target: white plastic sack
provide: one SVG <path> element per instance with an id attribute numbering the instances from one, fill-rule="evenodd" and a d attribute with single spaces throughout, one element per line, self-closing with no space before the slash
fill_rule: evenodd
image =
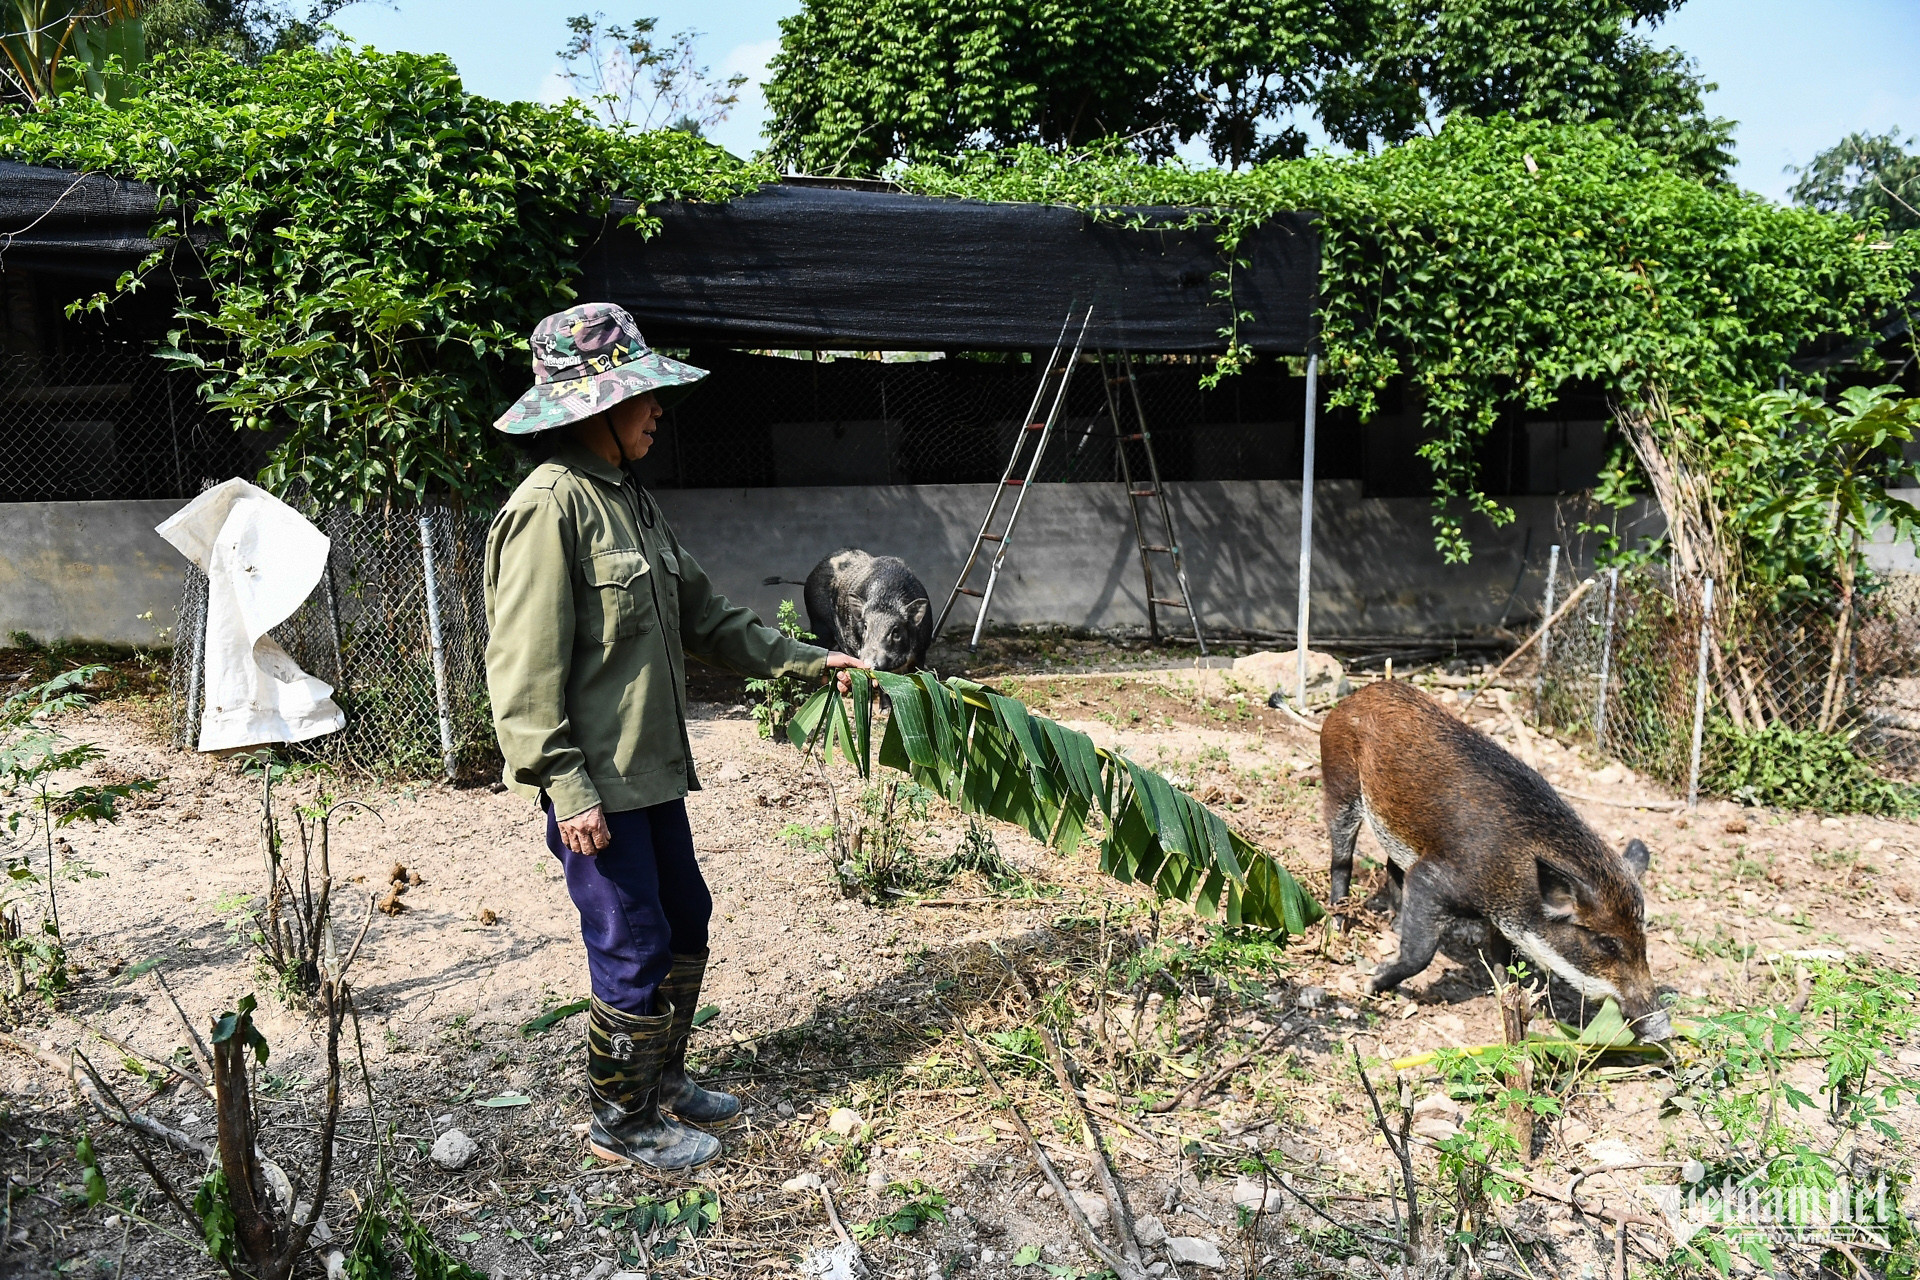
<path id="1" fill-rule="evenodd" d="M 158 526 L 155 531 L 205 572 L 209 580 L 202 712 L 198 750 L 214 751 L 272 742 L 290 743 L 311 739 L 343 728 L 345 716 L 331 699 L 332 687 L 306 674 L 267 632 L 291 616 L 318 583 L 325 568 L 330 540 L 295 510 L 257 486 L 236 477 L 204 493 Z"/>

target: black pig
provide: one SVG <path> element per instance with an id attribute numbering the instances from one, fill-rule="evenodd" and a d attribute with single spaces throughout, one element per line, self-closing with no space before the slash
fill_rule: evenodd
<path id="1" fill-rule="evenodd" d="M 1539 774 L 1405 682 L 1387 681 L 1364 688 L 1335 706 L 1320 732 L 1325 813 L 1333 844 L 1330 897 L 1335 903 L 1347 896 L 1358 830 L 1365 822 L 1386 853 L 1397 898 L 1398 955 L 1371 978 L 1372 991 L 1385 991 L 1426 968 L 1437 950 L 1444 917 L 1480 917 L 1497 930 L 1494 963 L 1504 963 L 1508 944 L 1594 1002 L 1612 995 L 1637 1036 L 1644 1040 L 1665 1040 L 1672 1032 L 1649 971 L 1641 880 L 1648 868 L 1649 850 L 1637 839 L 1616 854 Z"/>
<path id="2" fill-rule="evenodd" d="M 863 550 L 843 547 L 822 559 L 809 574 L 803 591 L 811 628 L 828 647 L 860 657 L 881 671 L 906 672 L 923 665 L 931 638 L 930 604 L 926 588 L 901 558 L 873 555 Z"/>

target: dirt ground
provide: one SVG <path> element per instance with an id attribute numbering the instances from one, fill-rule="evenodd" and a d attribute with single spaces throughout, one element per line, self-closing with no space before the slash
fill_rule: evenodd
<path id="1" fill-rule="evenodd" d="M 497 790 L 306 777 L 285 784 L 282 801 L 354 795 L 376 812 L 342 819 L 331 846 L 349 934 L 399 862 L 418 876 L 395 916 L 376 914 L 351 975 L 376 1112 L 352 1071 L 336 1147 L 347 1189 L 366 1187 L 376 1140 L 390 1126 L 395 1176 L 436 1238 L 488 1276 L 784 1275 L 836 1240 L 820 1190 L 793 1180 L 815 1173 L 848 1228 L 885 1219 L 916 1182 L 946 1197 L 946 1221 L 861 1243 L 867 1265 L 884 1277 L 1087 1275 L 1099 1270 L 953 1027 L 960 1019 L 1066 1179 L 1098 1217 L 1098 1174 L 1051 1071 L 1020 1027 L 1060 1025 L 1142 1233 L 1191 1242 L 1147 1249 L 1156 1276 L 1321 1274 L 1345 1270 L 1364 1224 L 1390 1229 L 1394 1161 L 1376 1128 L 1349 1044 L 1393 1105 L 1392 1058 L 1501 1040 L 1499 1010 L 1463 932 L 1432 967 L 1389 997 L 1364 996 L 1366 974 L 1395 948 L 1385 920 L 1364 916 L 1348 938 L 1210 953 L 1211 926 L 1099 875 L 1092 845 L 1064 859 L 1005 825 L 991 833 L 1023 883 L 968 872 L 915 893 L 845 897 L 817 834 L 831 820 L 828 791 L 794 750 L 762 741 L 724 681 L 704 682 L 691 741 L 707 787 L 688 802 L 715 905 L 709 1020 L 695 1035 L 698 1061 L 748 1105 L 720 1163 L 680 1181 L 611 1170 L 584 1156 L 583 1018 L 528 1032 L 524 1024 L 586 994 L 577 920 L 530 806 Z M 277 996 L 240 926 L 263 889 L 257 780 L 161 743 L 145 703 L 122 698 L 67 718 L 65 731 L 105 749 L 93 776 L 162 780 L 113 826 L 64 828 L 60 909 L 76 981 L 55 1005 L 31 1004 L 18 1036 L 55 1058 L 76 1044 L 152 1117 L 197 1139 L 214 1131 L 206 1100 L 127 1072 L 101 1030 L 160 1060 L 185 1051 L 186 1037 L 150 973 L 156 969 L 199 1026 L 253 991 L 272 1056 L 260 1074 L 268 1153 L 297 1175 L 313 1166 L 323 1070 L 313 1014 Z M 1920 824 L 1882 819 L 1796 816 L 1709 802 L 1693 813 L 1621 769 L 1534 733 L 1490 698 L 1472 717 L 1571 796 L 1583 816 L 1616 846 L 1637 835 L 1654 851 L 1647 884 L 1652 966 L 1681 1019 L 1759 999 L 1790 984 L 1795 955 L 1858 953 L 1911 972 L 1920 966 Z M 1171 777 L 1220 811 L 1324 900 L 1328 872 L 1314 736 L 1218 674 L 1174 669 L 1058 674 L 1008 660 L 995 686 Z M 0 1157 L 9 1187 L 0 1274 L 183 1278 L 216 1273 L 134 1166 L 125 1133 L 92 1125 L 111 1198 L 89 1208 L 74 1155 L 80 1113 L 46 1060 L 0 1049 Z M 1669 1074 L 1658 1064 L 1596 1072 L 1541 1137 L 1527 1176 L 1535 1188 L 1481 1245 L 1477 1272 L 1539 1280 L 1520 1247 L 1561 1280 L 1611 1273 L 1610 1228 L 1551 1194 L 1578 1171 L 1626 1165 L 1585 1179 L 1586 1204 L 1637 1205 L 1639 1183 L 1671 1178 L 1685 1139 L 1660 1112 Z M 639 1261 L 632 1205 L 692 1189 L 718 1197 L 718 1222 L 669 1257 Z M 1249 1222 L 1234 1203 L 1243 1160 L 1266 1152 L 1341 1229 L 1276 1191 Z M 967 819 L 936 800 L 910 833 L 921 860 L 935 863 L 960 844 Z M 425 1149 L 452 1126 L 479 1142 L 480 1158 L 456 1173 L 434 1167 Z M 205 1168 L 199 1157 L 166 1151 L 159 1161 L 190 1195 Z M 1158 1025 L 1172 1048 L 1145 1056 L 1128 1048 Z M 1437 1089 L 1428 1068 L 1401 1073 L 1413 1099 Z M 329 1202 L 334 1223 L 354 1220 L 343 1192 Z M 1062 649 L 1058 668 L 1089 666 L 1087 655 Z M 1153 994 L 1136 972 L 1157 955 Z M 1381 854 L 1362 836 L 1372 878 Z M 836 778 L 843 806 L 857 780 Z"/>

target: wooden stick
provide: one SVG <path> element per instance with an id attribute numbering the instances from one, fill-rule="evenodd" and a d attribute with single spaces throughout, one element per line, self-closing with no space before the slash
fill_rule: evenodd
<path id="1" fill-rule="evenodd" d="M 103 1041 L 129 1055 L 165 1069 L 197 1089 L 204 1096 L 211 1099 L 211 1091 L 206 1082 L 172 1062 L 147 1053 L 101 1029 L 76 1019 L 82 1027 Z"/>
<path id="2" fill-rule="evenodd" d="M 1123 1280 L 1145 1280 L 1144 1272 L 1136 1270 L 1131 1263 L 1100 1240 L 1016 1106 L 1002 1089 L 988 1067 L 983 1055 L 957 1014 L 953 1024 L 970 1056 L 981 1073 L 995 1099 L 1003 1104 L 1017 1130 L 1025 1139 L 1043 1175 L 1060 1201 L 1077 1233 L 1088 1250 Z"/>
<path id="3" fill-rule="evenodd" d="M 1052 1068 L 1068 1102 L 1080 1123 L 1083 1142 L 1094 1158 L 1101 1180 L 1102 1188 L 1128 1260 L 1137 1269 L 1144 1272 L 1146 1265 L 1127 1205 L 1086 1108 L 1082 1105 L 1078 1090 L 1056 1035 L 1049 1028 L 1041 1028 L 1040 1035 L 1048 1051 Z"/>
<path id="4" fill-rule="evenodd" d="M 1565 614 L 1600 580 L 1596 576 L 1581 583 L 1539 628 L 1511 654 L 1481 683 L 1458 709 L 1457 714 L 1463 717 L 1484 691 L 1506 671 L 1509 666 L 1529 650 Z"/>
<path id="5" fill-rule="evenodd" d="M 1686 808 L 1685 801 L 1624 801 L 1589 795 L 1561 788 L 1556 788 L 1563 797 L 1584 802 L 1652 812 L 1670 812 Z"/>
<path id="6" fill-rule="evenodd" d="M 147 1116 L 124 1109 L 119 1113 L 108 1107 L 90 1080 L 84 1079 L 71 1061 L 65 1061 L 23 1039 L 6 1032 L 0 1032 L 0 1044 L 30 1057 L 65 1077 L 70 1091 L 76 1099 L 92 1106 L 108 1119 L 160 1139 L 182 1150 L 194 1152 L 206 1158 L 212 1151 L 203 1143 L 180 1131 L 172 1129 Z"/>
<path id="7" fill-rule="evenodd" d="M 830 1223 L 839 1240 L 845 1245 L 852 1249 L 857 1258 L 860 1252 L 857 1244 L 846 1230 L 839 1217 L 830 1191 L 823 1183 L 820 1188 L 824 1208 Z"/>
<path id="8" fill-rule="evenodd" d="M 154 982 L 168 1001 L 188 1038 L 188 1046 L 200 1067 L 203 1078 L 211 1082 L 214 1078 L 211 1056 L 199 1034 L 169 989 L 160 970 L 156 968 L 151 972 Z"/>

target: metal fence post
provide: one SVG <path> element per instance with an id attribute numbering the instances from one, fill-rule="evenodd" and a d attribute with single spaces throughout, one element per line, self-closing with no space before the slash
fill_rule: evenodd
<path id="1" fill-rule="evenodd" d="M 1708 576 L 1704 585 L 1694 712 L 1693 720 L 1688 800 L 1689 809 L 1697 808 L 1707 690 L 1709 632 L 1714 592 L 1714 580 Z"/>
<path id="2" fill-rule="evenodd" d="M 430 510 L 423 509 L 419 517 L 419 524 L 436 701 L 444 768 L 449 781 L 455 780 L 457 763 L 455 754 L 449 704 L 447 678 L 434 553 Z"/>
<path id="3" fill-rule="evenodd" d="M 1561 547 L 1554 543 L 1550 548 L 1550 558 L 1544 606 L 1544 619 L 1541 633 L 1535 696 L 1535 715 L 1539 715 L 1539 706 L 1544 694 L 1544 686 L 1550 654 L 1551 640 L 1550 629 L 1556 602 L 1557 571 Z"/>
<path id="4" fill-rule="evenodd" d="M 1596 745 L 1604 748 L 1608 690 L 1610 675 L 1610 660 L 1613 635 L 1619 571 L 1617 567 L 1609 569 L 1609 581 L 1604 623 L 1603 644 L 1599 668 L 1599 679 L 1594 730 Z"/>
<path id="5" fill-rule="evenodd" d="M 1317 354 L 1310 354 L 1307 362 L 1303 441 L 1300 550 L 1298 575 L 1296 705 L 1304 711 L 1308 670 L 1311 561 L 1317 421 Z"/>

